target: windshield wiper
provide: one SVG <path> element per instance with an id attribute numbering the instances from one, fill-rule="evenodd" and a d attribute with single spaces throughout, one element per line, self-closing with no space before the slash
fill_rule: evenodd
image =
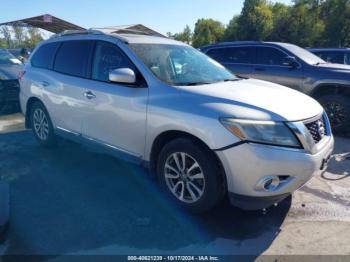
<path id="1" fill-rule="evenodd" d="M 186 82 L 184 83 L 178 83 L 175 85 L 182 86 L 194 86 L 201 85 L 212 84 L 208 82 Z"/>
<path id="2" fill-rule="evenodd" d="M 231 79 L 227 79 L 221 80 L 224 82 L 235 81 L 239 81 L 243 79 L 244 78 L 235 78 Z"/>

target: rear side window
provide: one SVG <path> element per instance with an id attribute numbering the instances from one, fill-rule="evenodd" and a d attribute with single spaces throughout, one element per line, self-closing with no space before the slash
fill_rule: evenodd
<path id="1" fill-rule="evenodd" d="M 246 64 L 250 63 L 250 61 L 251 53 L 253 49 L 250 47 L 229 47 L 231 48 L 227 48 L 226 53 L 227 63 L 241 63 Z"/>
<path id="2" fill-rule="evenodd" d="M 112 44 L 105 42 L 99 41 L 96 45 L 95 52 L 93 60 L 92 73 L 92 79 L 102 81 L 109 82 L 109 72 L 112 70 L 122 68 L 128 68 L 132 69 L 136 71 L 135 67 L 130 61 L 122 52 L 118 47 Z"/>
<path id="3" fill-rule="evenodd" d="M 209 50 L 207 54 L 211 57 L 219 62 L 224 63 L 231 63 L 248 64 L 250 63 L 251 53 L 254 49 L 251 47 L 228 47 L 224 48 L 220 48 L 214 49 Z"/>
<path id="4" fill-rule="evenodd" d="M 224 48 L 217 48 L 213 49 L 210 49 L 206 54 L 212 58 L 213 59 L 221 63 L 224 63 L 226 60 L 226 49 Z"/>
<path id="5" fill-rule="evenodd" d="M 31 65 L 34 67 L 42 68 L 47 69 L 51 69 L 54 58 L 56 51 L 60 44 L 59 42 L 54 42 L 56 43 L 51 43 L 45 44 L 39 47 L 40 48 L 36 51 L 31 59 Z"/>
<path id="6" fill-rule="evenodd" d="M 54 66 L 54 70 L 58 72 L 74 76 L 83 77 L 87 77 L 88 73 L 89 62 L 92 51 L 93 45 L 93 41 L 82 41 L 69 41 L 63 42 L 58 51 L 56 57 Z"/>
<path id="7" fill-rule="evenodd" d="M 283 52 L 275 48 L 269 47 L 257 47 L 256 50 L 256 62 L 257 64 L 266 65 L 271 65 L 282 66 L 287 55 Z"/>

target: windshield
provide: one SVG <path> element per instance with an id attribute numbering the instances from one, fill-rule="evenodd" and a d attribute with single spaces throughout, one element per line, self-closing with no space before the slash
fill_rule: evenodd
<path id="1" fill-rule="evenodd" d="M 19 60 L 14 56 L 6 50 L 2 49 L 0 49 L 0 64 L 4 65 L 8 65 L 21 64 L 21 61 Z"/>
<path id="2" fill-rule="evenodd" d="M 289 44 L 283 44 L 283 47 L 290 51 L 292 53 L 299 58 L 305 62 L 311 65 L 316 65 L 318 64 L 327 63 L 319 57 L 308 51 L 307 50 L 295 45 Z"/>
<path id="3" fill-rule="evenodd" d="M 188 46 L 176 45 L 152 44 L 130 44 L 130 47 L 142 61 L 152 72 L 157 78 L 171 85 L 193 85 L 208 84 L 223 81 L 229 81 L 239 79 L 218 63 L 194 48 Z"/>

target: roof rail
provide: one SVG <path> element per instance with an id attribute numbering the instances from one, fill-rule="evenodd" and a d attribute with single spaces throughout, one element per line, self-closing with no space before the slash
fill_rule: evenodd
<path id="1" fill-rule="evenodd" d="M 89 29 L 87 30 L 66 30 L 61 33 L 56 34 L 50 37 L 52 38 L 56 38 L 64 36 L 74 35 L 87 34 L 105 34 L 102 31 Z"/>
<path id="2" fill-rule="evenodd" d="M 79 35 L 87 35 L 91 34 L 98 35 L 106 35 L 106 32 L 102 31 L 104 30 L 94 29 L 89 29 L 85 30 L 66 30 L 61 33 L 51 36 L 50 38 L 57 38 L 66 36 Z M 126 43 L 128 42 L 126 38 L 119 35 L 115 33 L 113 36 Z"/>

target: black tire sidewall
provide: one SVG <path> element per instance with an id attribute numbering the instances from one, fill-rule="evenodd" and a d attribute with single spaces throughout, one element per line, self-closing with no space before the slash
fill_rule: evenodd
<path id="1" fill-rule="evenodd" d="M 332 127 L 333 132 L 339 134 L 349 132 L 350 126 L 350 97 L 344 95 L 336 94 L 327 94 L 329 95 L 324 95 L 318 98 L 318 100 L 323 107 L 325 107 L 328 103 L 335 102 L 340 104 L 343 106 L 347 113 L 347 119 L 344 124 L 336 128 Z M 328 117 L 329 115 L 327 111 Z"/>
<path id="2" fill-rule="evenodd" d="M 55 136 L 53 127 L 51 119 L 48 112 L 45 107 L 41 102 L 36 102 L 32 105 L 31 109 L 30 114 L 31 127 L 35 137 L 40 144 L 46 147 L 53 147 L 56 143 L 56 136 Z M 42 140 L 37 134 L 34 128 L 34 125 L 33 116 L 36 109 L 40 109 L 44 112 L 47 119 L 48 120 L 49 130 L 48 138 L 46 140 Z"/>
<path id="3" fill-rule="evenodd" d="M 225 188 L 222 175 L 222 172 L 218 164 L 217 159 L 213 156 L 213 152 L 203 146 L 199 145 L 190 139 L 184 139 L 180 138 L 173 141 L 164 146 L 159 155 L 157 163 L 157 178 L 163 190 L 180 206 L 193 213 L 202 213 L 208 211 L 218 204 L 225 194 Z M 175 152 L 185 152 L 195 159 L 201 167 L 205 180 L 205 188 L 204 193 L 198 201 L 194 203 L 186 203 L 181 201 L 174 196 L 167 185 L 164 174 L 164 169 L 165 163 L 168 157 Z"/>

